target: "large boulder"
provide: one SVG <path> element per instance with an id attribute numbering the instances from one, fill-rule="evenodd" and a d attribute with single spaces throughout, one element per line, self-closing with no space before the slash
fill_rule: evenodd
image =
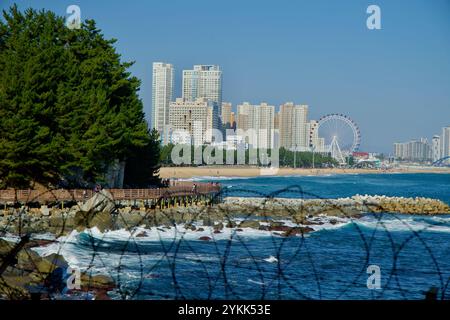
<path id="1" fill-rule="evenodd" d="M 100 212 L 105 212 L 112 213 L 116 208 L 116 206 L 112 194 L 107 190 L 102 190 L 99 192 L 95 193 L 95 195 L 87 201 L 81 206 L 80 211 L 87 212 L 91 211 Z"/>
<path id="2" fill-rule="evenodd" d="M 14 247 L 14 243 L 6 241 L 7 240 L 0 239 L 0 261 L 2 257 L 3 256 L 9 253 Z"/>
<path id="3" fill-rule="evenodd" d="M 114 226 L 113 220 L 111 214 L 107 212 L 96 212 L 92 211 L 86 212 L 80 211 L 75 214 L 74 221 L 77 231 L 82 231 L 87 228 L 91 228 L 96 227 L 102 232 L 108 230 L 112 230 Z"/>
<path id="4" fill-rule="evenodd" d="M 92 275 L 84 273 L 82 273 L 81 276 L 81 284 L 82 288 L 90 290 L 107 290 L 109 291 L 115 288 L 116 286 L 114 281 L 110 276 L 106 275 Z"/>
<path id="5" fill-rule="evenodd" d="M 291 227 L 293 228 L 289 228 L 289 230 L 284 231 L 281 235 L 285 237 L 289 237 L 291 236 L 302 235 L 313 231 L 315 230 L 309 227 Z"/>
<path id="6" fill-rule="evenodd" d="M 96 227 L 102 232 L 113 229 L 113 221 L 111 213 L 115 211 L 116 207 L 112 196 L 110 192 L 106 190 L 102 190 L 97 193 L 85 203 L 81 206 L 80 210 L 75 215 L 74 220 L 74 224 L 77 230 L 80 231 L 84 230 L 85 228 L 89 228 Z"/>
<path id="7" fill-rule="evenodd" d="M 257 221 L 253 220 L 243 220 L 239 225 L 240 228 L 248 228 L 259 229 L 260 225 L 261 224 Z"/>

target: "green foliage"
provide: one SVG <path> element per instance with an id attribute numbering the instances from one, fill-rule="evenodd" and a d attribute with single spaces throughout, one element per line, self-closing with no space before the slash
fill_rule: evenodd
<path id="1" fill-rule="evenodd" d="M 161 164 L 167 166 L 172 164 L 171 155 L 172 149 L 173 151 L 174 146 L 171 142 L 170 144 L 164 145 L 161 150 L 160 156 L 160 160 Z"/>
<path id="2" fill-rule="evenodd" d="M 314 161 L 314 167 L 318 168 L 325 167 L 332 167 L 338 165 L 337 161 L 328 154 L 317 153 L 307 152 L 294 152 L 281 147 L 279 150 L 279 167 L 298 167 L 309 168 L 313 167 L 313 159 Z M 161 154 L 161 163 L 165 166 L 173 166 L 174 164 L 171 158 L 171 154 L 174 147 L 173 144 L 169 144 L 162 147 Z M 182 165 L 200 165 L 196 163 L 195 154 L 203 154 L 201 165 L 206 165 L 207 163 L 206 159 L 204 159 L 205 151 L 206 146 L 190 146 L 190 155 L 191 163 Z M 250 150 L 245 150 L 245 165 L 255 165 L 262 166 L 261 159 L 261 154 L 267 155 L 270 159 L 273 150 L 268 150 L 264 150 L 264 153 L 260 150 L 252 150 L 257 152 L 257 163 L 250 163 Z M 225 166 L 226 162 L 227 153 L 231 153 L 230 158 L 234 159 L 234 165 L 238 164 L 238 150 L 223 150 L 223 160 L 222 162 Z M 214 156 L 216 152 L 212 152 L 211 155 Z"/>
<path id="3" fill-rule="evenodd" d="M 113 46 L 114 40 L 106 40 L 93 20 L 87 20 L 79 30 L 71 30 L 65 27 L 63 18 L 49 11 L 37 11 L 29 9 L 22 13 L 14 6 L 3 12 L 3 18 L 0 22 L 0 187 L 28 188 L 34 181 L 46 185 L 55 185 L 64 177 L 78 177 L 77 181 L 94 182 L 102 178 L 110 162 L 115 159 L 124 160 L 139 149 L 148 146 L 152 137 L 149 133 L 142 109 L 142 104 L 137 94 L 141 82 L 127 71 L 132 63 L 122 63 Z"/>
<path id="4" fill-rule="evenodd" d="M 161 145 L 159 139 L 159 134 L 154 128 L 149 134 L 149 138 L 144 146 L 134 147 L 128 159 L 127 157 L 127 164 L 125 170 L 124 183 L 124 187 L 129 188 L 146 188 L 152 186 L 158 185 L 161 183 L 157 173 L 160 167 L 160 163 L 159 159 L 161 151 Z"/>
<path id="5" fill-rule="evenodd" d="M 288 150 L 284 148 L 280 148 L 279 155 L 280 162 L 280 166 L 309 168 L 313 167 L 313 161 L 315 169 L 316 168 L 337 166 L 338 164 L 336 160 L 332 158 L 329 154 L 316 153 L 308 152 L 295 152 Z M 295 159 L 295 164 L 293 163 Z"/>

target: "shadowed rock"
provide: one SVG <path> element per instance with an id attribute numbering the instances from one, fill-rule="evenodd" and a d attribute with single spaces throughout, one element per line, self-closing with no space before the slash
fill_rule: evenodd
<path id="1" fill-rule="evenodd" d="M 102 233 L 106 230 L 112 230 L 114 226 L 113 224 L 113 220 L 111 215 L 114 211 L 116 207 L 110 192 L 106 190 L 102 190 L 94 195 L 94 196 L 81 206 L 81 210 L 76 213 L 74 219 L 74 223 L 75 227 L 79 232 L 87 228 L 97 227 Z"/>

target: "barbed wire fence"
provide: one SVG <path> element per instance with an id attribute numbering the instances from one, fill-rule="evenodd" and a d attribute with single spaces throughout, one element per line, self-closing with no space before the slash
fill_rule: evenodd
<path id="1" fill-rule="evenodd" d="M 364 203 L 368 213 L 373 213 L 377 223 L 371 233 L 363 230 L 357 222 L 358 218 L 345 207 L 306 191 L 298 184 L 267 194 L 242 188 L 221 189 L 207 198 L 190 186 L 173 192 L 169 188 L 150 202 L 144 200 L 145 210 L 130 202 L 125 203 L 113 197 L 105 200 L 114 205 L 109 212 L 113 229 L 127 230 L 127 236 L 113 243 L 108 237 L 108 232 L 94 233 L 90 221 L 98 211 L 83 212 L 83 202 L 75 197 L 68 201 L 59 201 L 58 190 L 46 190 L 22 202 L 16 201 L 5 207 L 0 228 L 0 237 L 16 239 L 8 242 L 3 241 L 0 251 L 0 296 L 5 299 L 62 299 L 65 293 L 79 299 L 92 299 L 90 292 L 108 292 L 116 299 L 249 299 L 344 299 L 352 296 L 352 291 L 366 289 L 367 269 L 371 262 L 371 252 L 378 230 L 386 233 L 390 249 L 390 267 L 383 270 L 384 283 L 380 290 L 371 290 L 371 299 L 385 299 L 387 291 L 395 291 L 402 300 L 417 296 L 417 292 L 407 285 L 403 286 L 399 270 L 399 260 L 405 248 L 413 241 L 419 243 L 431 260 L 431 272 L 438 278 L 437 299 L 448 299 L 450 278 L 433 252 L 432 246 L 423 235 L 427 228 L 416 230 L 409 225 L 401 214 L 388 214 L 392 218 L 398 220 L 408 231 L 408 235 L 399 244 L 383 221 L 383 208 L 372 203 Z M 324 270 L 308 240 L 310 236 L 306 226 L 307 208 L 290 206 L 283 198 L 318 199 L 346 219 L 354 230 L 359 243 L 355 243 L 355 250 L 362 250 L 359 267 L 349 279 L 335 280 L 331 284 L 324 279 Z M 82 268 L 81 289 L 67 289 L 68 263 L 61 258 L 67 245 L 73 245 L 68 234 L 77 229 L 75 249 L 90 254 Z M 260 224 L 261 231 L 267 231 L 265 244 L 273 249 L 270 253 L 274 262 L 269 264 L 261 257 L 261 249 L 254 246 L 261 238 L 248 240 L 237 222 L 238 217 L 240 223 L 256 219 L 269 225 Z M 261 206 L 248 208 L 238 216 L 226 206 L 219 205 L 223 199 L 234 194 L 264 199 Z M 291 222 L 289 227 L 270 227 L 276 219 L 265 204 L 277 203 Z M 54 211 L 47 216 L 38 215 L 33 217 L 33 211 L 40 203 L 36 200 L 44 194 Z M 255 284 L 249 293 L 248 288 L 240 283 L 237 274 L 248 272 L 253 276 Z M 202 246 L 189 235 L 209 226 L 207 239 Z M 35 252 L 37 247 L 54 246 L 53 254 L 45 260 Z M 55 214 L 60 221 L 50 228 L 43 228 L 40 219 L 53 219 Z M 157 236 L 148 240 L 137 235 L 143 225 L 144 232 L 156 232 Z M 75 212 L 82 212 L 85 225 L 74 226 Z M 332 297 L 323 292 L 340 281 L 339 288 Z M 109 277 L 115 284 L 101 282 L 95 277 L 100 274 Z M 44 239 L 41 234 L 49 230 L 55 235 L 55 239 Z M 179 207 L 166 207 L 174 198 L 179 200 Z M 308 270 L 299 277 L 292 268 Z M 93 193 L 88 196 L 108 197 L 103 193 Z M 223 228 L 229 230 L 229 236 L 223 237 Z M 167 237 L 168 229 L 173 231 L 173 238 Z M 110 255 L 115 258 L 114 264 L 107 260 Z M 131 207 L 131 211 L 125 214 L 124 207 Z M 180 192 L 190 199 L 180 199 Z M 130 271 L 130 254 L 132 258 L 132 275 Z M 153 271 L 157 271 L 163 276 L 154 276 Z M 240 249 L 237 259 L 234 249 Z M 202 219 L 203 225 L 195 224 Z M 306 218 L 299 222 L 298 216 Z M 78 291 L 86 294 L 77 296 Z"/>

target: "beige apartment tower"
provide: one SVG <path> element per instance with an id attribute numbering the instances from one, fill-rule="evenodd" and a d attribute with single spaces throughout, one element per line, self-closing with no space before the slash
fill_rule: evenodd
<path id="1" fill-rule="evenodd" d="M 245 137 L 245 142 L 252 146 L 254 148 L 264 148 L 266 149 L 273 148 L 275 143 L 274 139 L 275 135 L 274 127 L 275 107 L 262 102 L 260 105 L 252 105 L 247 102 L 245 102 L 237 107 L 237 135 L 242 135 L 243 133 L 252 131 L 254 133 Z"/>
<path id="2" fill-rule="evenodd" d="M 212 142 L 212 129 L 217 129 L 217 113 L 218 111 L 217 104 L 204 98 L 199 98 L 194 101 L 189 101 L 182 98 L 177 98 L 175 102 L 170 103 L 169 121 L 170 129 L 170 142 L 177 144 L 191 144 L 197 146 L 206 144 Z"/>
<path id="3" fill-rule="evenodd" d="M 228 102 L 223 102 L 222 104 L 221 115 L 221 119 L 222 125 L 226 128 L 230 128 L 233 126 L 232 115 L 232 104 Z"/>
<path id="4" fill-rule="evenodd" d="M 188 101 L 194 101 L 198 98 L 205 98 L 214 102 L 216 102 L 219 107 L 219 111 L 221 111 L 222 103 L 222 72 L 219 66 L 215 65 L 194 65 L 193 70 L 183 70 L 182 85 L 182 97 Z"/>
<path id="5" fill-rule="evenodd" d="M 291 101 L 280 106 L 279 119 L 280 147 L 283 147 L 287 149 L 308 150 L 309 148 L 309 139 L 308 112 L 308 105 L 295 105 Z"/>

